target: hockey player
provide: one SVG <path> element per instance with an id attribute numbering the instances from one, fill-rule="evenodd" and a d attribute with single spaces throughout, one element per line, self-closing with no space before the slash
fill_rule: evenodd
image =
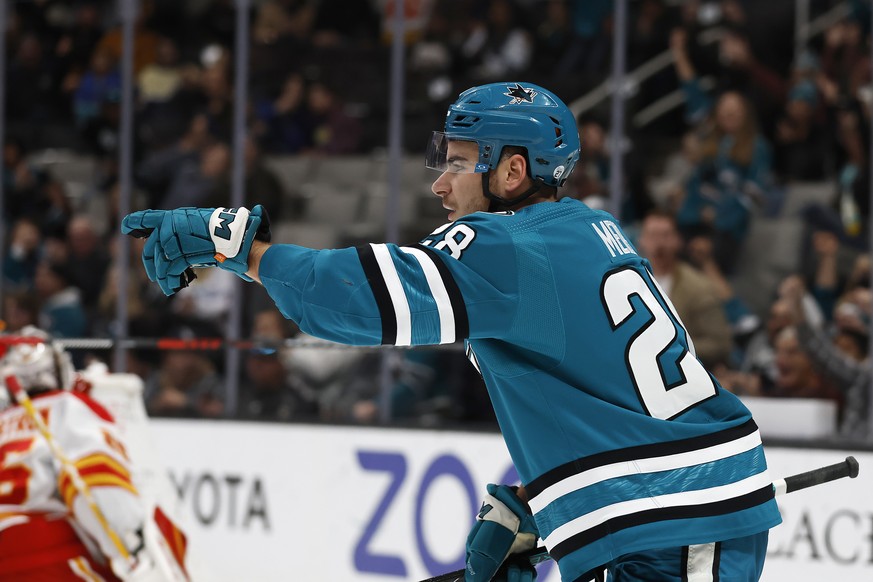
<path id="1" fill-rule="evenodd" d="M 521 551 L 542 538 L 565 581 L 588 580 L 593 570 L 605 565 L 614 581 L 757 580 L 762 570 L 769 529 L 780 522 L 758 430 L 748 410 L 710 375 L 695 356 L 694 345 L 672 305 L 612 215 L 556 194 L 578 161 L 580 146 L 574 118 L 566 105 L 546 89 L 527 83 L 497 83 L 468 89 L 449 107 L 444 130 L 433 134 L 425 163 L 442 172 L 431 188 L 448 211 L 448 222 L 416 245 L 371 244 L 334 251 L 269 243 L 269 221 L 263 208 L 148 210 L 126 216 L 121 230 L 135 236 L 148 236 L 143 259 L 147 273 L 169 295 L 186 286 L 192 266 L 217 266 L 262 283 L 282 312 L 309 334 L 348 344 L 424 345 L 465 341 L 467 353 L 484 378 L 509 451 L 523 486 L 492 485 L 467 542 L 466 579 L 477 582 L 490 580 L 510 553 Z M 523 565 L 514 564 L 496 577 L 530 581 L 535 574 Z"/>
<path id="2" fill-rule="evenodd" d="M 27 326 L 15 340 L 33 340 L 37 343 L 12 343 L 9 337 L 0 337 L 2 347 L 12 344 L 0 362 L 7 389 L 13 381 L 28 395 L 23 404 L 16 404 L 9 391 L 0 386 L 0 489 L 0 581 L 58 582 L 87 580 L 91 581 L 174 582 L 188 579 L 184 571 L 185 538 L 161 512 L 151 513 L 135 487 L 125 446 L 111 414 L 87 394 L 89 386 L 75 373 L 69 354 L 48 341 L 45 332 Z M 41 419 L 47 431 L 41 432 L 33 413 Z"/>

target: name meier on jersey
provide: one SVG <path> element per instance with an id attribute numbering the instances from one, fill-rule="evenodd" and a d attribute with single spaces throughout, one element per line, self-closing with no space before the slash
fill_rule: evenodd
<path id="1" fill-rule="evenodd" d="M 609 220 L 603 220 L 598 223 L 589 223 L 597 234 L 613 258 L 620 255 L 636 254 L 636 252 L 627 240 L 615 223 Z"/>

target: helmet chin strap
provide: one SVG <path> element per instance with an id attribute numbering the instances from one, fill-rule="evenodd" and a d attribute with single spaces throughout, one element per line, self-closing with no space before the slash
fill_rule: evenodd
<path id="1" fill-rule="evenodd" d="M 489 186 L 490 171 L 482 173 L 482 187 L 484 196 L 492 202 L 488 211 L 495 211 L 510 208 L 517 205 L 530 197 L 536 193 L 544 183 L 541 178 L 534 179 L 532 185 L 525 191 L 516 197 L 509 199 L 502 198 L 491 192 Z"/>

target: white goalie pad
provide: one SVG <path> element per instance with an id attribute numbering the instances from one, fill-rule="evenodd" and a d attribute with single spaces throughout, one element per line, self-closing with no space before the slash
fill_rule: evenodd
<path id="1" fill-rule="evenodd" d="M 141 532 L 141 546 L 135 555 L 135 562 L 132 567 L 126 562 L 119 560 L 113 562 L 112 567 L 115 574 L 124 582 L 191 582 L 185 567 L 186 541 L 184 537 L 157 507 L 150 512 L 151 519 L 147 519 Z"/>
<path id="2" fill-rule="evenodd" d="M 88 368 L 80 374 L 91 386 L 90 395 L 104 406 L 114 417 L 131 461 L 131 478 L 146 506 L 150 517 L 144 525 L 142 533 L 144 548 L 149 557 L 132 569 L 125 565 L 118 565 L 117 575 L 126 581 L 138 582 L 165 581 L 172 582 L 189 581 L 199 582 L 211 579 L 201 560 L 197 558 L 196 545 L 186 541 L 185 562 L 181 568 L 175 560 L 171 545 L 177 544 L 177 539 L 169 543 L 162 534 L 155 520 L 155 508 L 159 508 L 166 519 L 184 532 L 188 530 L 180 517 L 182 514 L 180 500 L 160 459 L 149 432 L 148 418 L 143 401 L 143 381 L 135 374 L 108 374 L 104 365 L 98 364 Z M 133 548 L 139 544 L 127 544 Z"/>

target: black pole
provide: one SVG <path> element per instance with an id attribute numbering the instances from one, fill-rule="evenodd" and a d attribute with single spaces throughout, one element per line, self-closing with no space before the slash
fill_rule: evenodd
<path id="1" fill-rule="evenodd" d="M 247 133 L 246 124 L 248 66 L 249 62 L 249 14 L 250 0 L 236 0 L 235 65 L 233 123 L 231 202 L 232 206 L 238 208 L 245 205 L 245 167 L 244 156 Z M 232 418 L 236 414 L 239 394 L 240 352 L 232 344 L 241 338 L 243 303 L 243 295 L 242 280 L 236 279 L 233 285 L 233 295 L 227 324 L 226 335 L 229 342 L 226 352 L 225 371 L 225 394 L 224 415 Z"/>
<path id="2" fill-rule="evenodd" d="M 395 0 L 394 5 L 393 32 L 391 52 L 390 93 L 390 105 L 388 146 L 389 150 L 388 163 L 388 196 L 386 212 L 386 241 L 390 243 L 399 242 L 399 208 L 402 166 L 404 97 L 405 17 L 403 0 Z M 382 354 L 380 381 L 379 418 L 381 423 L 388 423 L 392 416 L 391 396 L 393 384 L 392 375 L 392 362 L 397 358 L 391 349 Z"/>
<path id="3" fill-rule="evenodd" d="M 610 189 L 610 210 L 615 217 L 620 219 L 623 196 L 623 158 L 625 143 L 624 129 L 625 123 L 626 42 L 627 38 L 627 0 L 615 0 L 614 11 L 612 71 L 611 82 L 613 86 L 611 106 Z"/>
<path id="4" fill-rule="evenodd" d="M 135 24 L 138 8 L 138 0 L 120 0 L 120 14 L 122 22 L 123 39 L 121 67 L 122 81 L 119 138 L 119 193 L 118 224 L 131 210 L 133 143 L 133 69 Z M 116 234 L 119 238 L 116 257 L 118 270 L 116 312 L 114 335 L 119 338 L 126 338 L 128 334 L 128 287 L 130 264 L 129 258 L 131 242 L 129 237 Z M 126 351 L 120 341 L 113 353 L 113 371 L 117 373 L 126 371 Z"/>

